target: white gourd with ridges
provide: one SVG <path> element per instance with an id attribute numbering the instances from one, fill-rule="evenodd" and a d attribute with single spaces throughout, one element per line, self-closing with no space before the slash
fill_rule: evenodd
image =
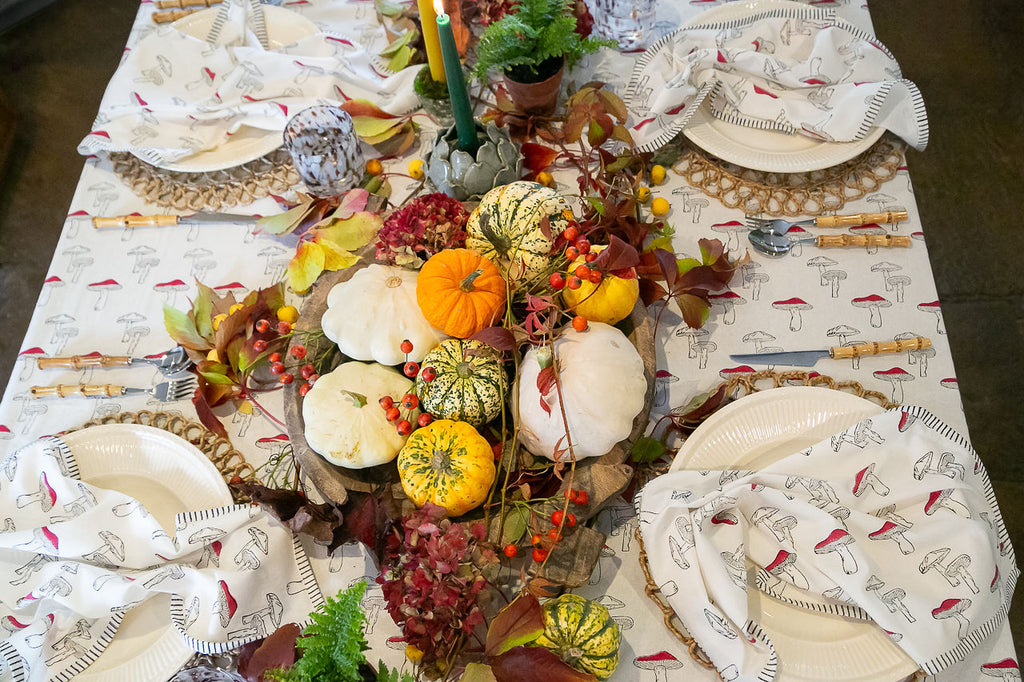
<path id="1" fill-rule="evenodd" d="M 386 394 L 398 400 L 412 388 L 413 382 L 394 369 L 374 363 L 353 362 L 344 363 L 329 373 L 320 377 L 303 399 L 302 411 L 305 428 L 304 435 L 310 447 L 328 461 L 347 468 L 358 469 L 388 463 L 396 458 L 408 438 L 398 434 L 394 424 L 386 420 L 385 412 L 379 405 L 380 398 Z M 413 410 L 407 417 L 414 424 L 420 410 Z M 363 398 L 366 404 L 359 405 Z"/>
<path id="2" fill-rule="evenodd" d="M 417 272 L 403 268 L 372 264 L 352 274 L 349 280 L 335 285 L 327 296 L 328 309 L 322 317 L 321 326 L 326 336 L 337 344 L 341 353 L 354 360 L 374 361 L 384 365 L 395 365 L 406 362 L 407 358 L 400 348 L 402 341 L 408 338 L 413 344 L 413 350 L 407 359 L 418 362 L 445 337 L 442 333 L 432 327 L 423 315 L 416 300 L 416 286 Z"/>
<path id="3" fill-rule="evenodd" d="M 616 443 L 629 437 L 635 416 L 643 409 L 647 388 L 643 362 L 637 350 L 625 335 L 615 327 L 601 323 L 591 323 L 586 331 L 580 332 L 568 327 L 554 343 L 562 395 L 576 459 L 604 456 Z M 543 409 L 537 379 L 541 370 L 537 348 L 530 348 L 522 361 L 518 385 L 520 442 L 534 455 L 555 459 L 555 448 L 567 448 L 566 435 L 557 387 L 552 386 L 546 398 L 550 413 Z M 561 458 L 569 459 L 568 451 Z"/>

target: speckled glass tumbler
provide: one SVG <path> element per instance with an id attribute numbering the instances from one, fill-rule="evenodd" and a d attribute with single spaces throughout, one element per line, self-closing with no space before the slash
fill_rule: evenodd
<path id="1" fill-rule="evenodd" d="M 338 107 L 327 105 L 318 105 L 301 110 L 290 119 L 283 132 L 285 147 L 290 153 L 294 166 L 311 194 L 320 197 L 330 197 L 339 195 L 355 185 L 361 177 L 364 169 L 364 160 L 350 115 Z"/>
<path id="2" fill-rule="evenodd" d="M 595 35 L 616 41 L 622 50 L 635 50 L 647 47 L 651 41 L 655 20 L 656 0 L 585 0 L 594 21 L 593 30 Z"/>

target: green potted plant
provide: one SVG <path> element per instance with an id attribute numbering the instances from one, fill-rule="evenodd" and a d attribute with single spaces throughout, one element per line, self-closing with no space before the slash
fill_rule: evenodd
<path id="1" fill-rule="evenodd" d="M 574 14 L 574 0 L 518 0 L 513 11 L 486 27 L 477 46 L 475 74 L 484 80 L 492 70 L 500 70 L 504 76 L 506 86 L 513 101 L 521 110 L 530 113 L 548 114 L 553 110 L 557 99 L 563 68 L 572 68 L 583 55 L 592 53 L 602 46 L 614 46 L 613 42 L 590 37 L 584 38 L 576 31 L 577 18 Z"/>

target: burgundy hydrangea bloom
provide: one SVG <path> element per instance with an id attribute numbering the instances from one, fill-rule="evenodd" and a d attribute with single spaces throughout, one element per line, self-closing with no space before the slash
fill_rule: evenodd
<path id="1" fill-rule="evenodd" d="M 470 558 L 485 534 L 484 524 L 455 524 L 444 517 L 444 509 L 429 503 L 403 520 L 401 529 L 397 529 L 389 538 L 386 550 L 384 571 L 376 580 L 381 584 L 389 613 L 402 630 L 406 642 L 423 652 L 423 663 L 428 665 L 435 661 L 444 661 L 463 638 L 484 622 L 479 595 L 487 586 L 487 581 L 473 568 Z"/>
<path id="2" fill-rule="evenodd" d="M 461 202 L 442 193 L 434 193 L 417 197 L 388 217 L 379 232 L 376 247 L 376 259 L 385 263 L 416 267 L 442 249 L 463 247 L 467 236 L 464 228 L 469 215 Z"/>

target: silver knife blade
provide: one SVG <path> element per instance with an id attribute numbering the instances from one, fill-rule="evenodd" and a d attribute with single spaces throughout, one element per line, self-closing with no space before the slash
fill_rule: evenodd
<path id="1" fill-rule="evenodd" d="M 251 215 L 207 212 L 198 212 L 189 216 L 180 216 L 179 221 L 183 223 L 191 222 L 201 224 L 217 223 L 226 224 L 251 224 L 257 221 L 260 217 Z"/>
<path id="2" fill-rule="evenodd" d="M 819 359 L 831 357 L 830 350 L 824 349 L 822 350 L 814 350 L 732 355 L 729 356 L 732 361 L 744 364 L 786 365 L 789 366 L 810 367 L 815 365 Z"/>

